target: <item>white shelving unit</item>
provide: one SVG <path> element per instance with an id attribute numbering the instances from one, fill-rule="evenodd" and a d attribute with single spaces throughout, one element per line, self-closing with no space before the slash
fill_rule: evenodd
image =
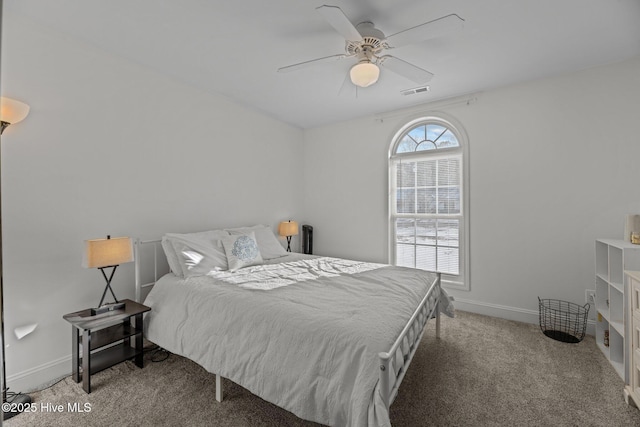
<path id="1" fill-rule="evenodd" d="M 625 321 L 629 295 L 625 295 L 625 270 L 640 270 L 640 245 L 634 245 L 623 240 L 607 239 L 597 239 L 595 245 L 595 258 L 596 270 L 595 274 L 597 319 L 596 324 L 596 343 L 626 384 L 629 384 L 629 371 L 626 365 L 629 357 L 625 350 Z M 605 335 L 608 330 L 608 347 L 605 343 Z"/>

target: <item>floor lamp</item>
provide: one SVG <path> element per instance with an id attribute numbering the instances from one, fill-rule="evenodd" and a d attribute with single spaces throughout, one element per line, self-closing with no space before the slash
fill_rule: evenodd
<path id="1" fill-rule="evenodd" d="M 8 125 L 18 123 L 25 118 L 29 111 L 29 106 L 21 102 L 0 96 L 0 136 Z M 0 334 L 2 350 L 2 376 L 1 380 L 2 396 L 2 403 L 7 402 L 6 371 L 5 363 L 4 324 L 3 274 L 2 253 L 2 232 L 1 209 L 1 181 L 0 183 Z M 31 402 L 31 398 L 27 395 L 21 394 L 17 394 L 11 398 L 11 403 L 16 403 L 15 409 L 21 408 L 26 404 Z M 21 411 L 2 411 L 3 417 L 0 418 L 9 419 Z M 0 138 L 0 157 L 1 155 L 1 136 Z M 2 423 L 0 419 L 0 427 Z"/>

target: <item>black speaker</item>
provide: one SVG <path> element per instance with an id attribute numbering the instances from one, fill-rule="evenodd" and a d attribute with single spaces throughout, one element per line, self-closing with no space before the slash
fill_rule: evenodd
<path id="1" fill-rule="evenodd" d="M 309 225 L 302 225 L 302 248 L 304 254 L 313 254 L 313 227 Z"/>

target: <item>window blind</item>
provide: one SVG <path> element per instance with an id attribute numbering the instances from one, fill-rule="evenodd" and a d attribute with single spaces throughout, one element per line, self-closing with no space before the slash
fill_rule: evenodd
<path id="1" fill-rule="evenodd" d="M 460 248 L 462 211 L 462 159 L 459 153 L 453 152 L 448 155 L 399 157 L 392 159 L 392 172 L 395 177 L 391 185 L 392 209 L 392 218 L 395 228 L 395 264 L 455 275 L 460 275 Z"/>

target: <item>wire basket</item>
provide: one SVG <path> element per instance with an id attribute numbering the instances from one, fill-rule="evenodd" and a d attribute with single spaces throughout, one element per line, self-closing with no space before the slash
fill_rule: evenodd
<path id="1" fill-rule="evenodd" d="M 583 340 L 586 330 L 589 308 L 589 303 L 582 306 L 569 302 L 552 299 L 540 299 L 538 296 L 539 304 L 539 321 L 542 332 L 548 337 L 562 342 L 571 343 L 578 343 Z"/>

